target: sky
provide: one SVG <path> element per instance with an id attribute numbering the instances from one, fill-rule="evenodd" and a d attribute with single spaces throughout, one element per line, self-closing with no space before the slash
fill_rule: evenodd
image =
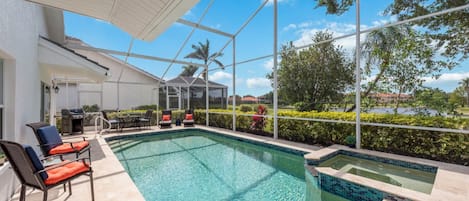
<path id="1" fill-rule="evenodd" d="M 280 47 L 291 42 L 296 46 L 310 44 L 312 36 L 319 31 L 326 30 L 332 33 L 334 37 L 355 32 L 355 6 L 340 16 L 332 15 L 327 15 L 324 8 L 315 8 L 315 1 L 295 0 L 278 0 L 278 43 Z M 202 61 L 183 58 L 193 51 L 192 45 L 209 40 L 211 53 L 219 52 L 226 44 L 226 48 L 222 51 L 223 56 L 218 58 L 223 64 L 228 65 L 233 63 L 233 56 L 232 44 L 229 38 L 201 30 L 196 29 L 183 47 L 184 42 L 194 28 L 175 23 L 152 42 L 147 42 L 135 39 L 131 51 L 133 53 L 148 55 L 199 63 Z M 215 0 L 202 20 L 200 19 L 211 0 L 201 0 L 198 4 L 185 14 L 182 18 L 194 22 L 201 21 L 202 25 L 217 29 L 232 34 L 236 33 L 246 21 L 264 1 L 260 0 Z M 65 33 L 69 36 L 75 37 L 94 47 L 127 52 L 132 37 L 108 22 L 64 11 L 65 27 Z M 245 28 L 240 31 L 236 38 L 236 62 L 238 62 L 273 54 L 273 7 L 270 1 Z M 236 94 L 260 96 L 272 90 L 271 83 L 265 76 L 272 72 L 273 56 L 269 58 L 237 65 L 235 77 L 236 85 Z M 396 20 L 395 16 L 384 15 L 383 11 L 392 0 L 362 0 L 361 5 L 361 30 L 379 26 Z M 167 80 L 174 78 L 182 71 L 182 65 L 128 57 L 127 62 L 157 76 Z M 463 63 L 450 71 L 445 69 L 439 79 L 425 78 L 425 86 L 439 88 L 449 92 L 456 88 L 460 80 L 469 76 L 469 69 L 464 61 Z M 209 73 L 209 80 L 229 86 L 228 93 L 232 95 L 233 75 L 232 66 L 226 67 L 223 71 L 213 64 L 208 68 L 213 69 Z M 346 53 L 352 56 L 355 45 L 355 37 L 349 37 L 333 42 L 337 45 L 341 45 Z M 121 60 L 125 57 L 115 56 Z M 364 39 L 365 35 L 360 38 Z M 200 73 L 201 69 L 196 74 Z"/>

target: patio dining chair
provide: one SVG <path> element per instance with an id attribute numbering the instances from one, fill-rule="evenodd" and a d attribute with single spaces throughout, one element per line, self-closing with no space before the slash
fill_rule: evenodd
<path id="1" fill-rule="evenodd" d="M 140 126 L 146 126 L 151 127 L 151 121 L 153 113 L 153 110 L 149 109 L 151 110 L 147 110 L 144 116 L 138 119 L 138 124 L 139 122 Z"/>
<path id="2" fill-rule="evenodd" d="M 191 111 L 190 109 L 185 111 L 185 116 L 183 121 L 184 127 L 193 126 L 194 126 L 194 116 L 192 110 Z"/>
<path id="3" fill-rule="evenodd" d="M 20 201 L 25 201 L 26 187 L 28 186 L 43 191 L 43 201 L 47 201 L 48 194 L 48 190 L 59 185 L 64 185 L 65 192 L 67 182 L 69 186 L 69 195 L 72 195 L 71 184 L 71 180 L 83 175 L 87 175 L 90 177 L 91 193 L 91 200 L 94 200 L 94 193 L 92 169 L 89 163 L 85 162 L 86 158 L 78 159 L 71 161 L 62 161 L 61 163 L 48 167 L 44 167 L 33 148 L 28 145 L 22 145 L 15 142 L 0 140 L 0 146 L 11 165 L 15 173 L 21 182 Z"/>
<path id="4" fill-rule="evenodd" d="M 109 119 L 107 115 L 107 112 L 103 111 L 101 111 L 103 117 L 107 122 L 104 123 L 109 124 L 111 129 L 114 128 L 117 130 L 119 130 L 120 121 L 117 119 Z"/>
<path id="5" fill-rule="evenodd" d="M 88 152 L 88 157 L 91 157 L 89 140 L 88 142 L 84 136 L 82 141 L 74 142 L 63 142 L 58 131 L 56 127 L 43 122 L 39 122 L 35 123 L 31 123 L 26 125 L 32 128 L 37 139 L 41 150 L 44 156 L 46 157 L 54 155 L 58 155 L 62 157 L 65 154 L 76 154 L 76 158 L 78 158 L 80 154 L 85 153 L 83 152 Z"/>
<path id="6" fill-rule="evenodd" d="M 172 119 L 171 114 L 172 116 L 172 114 L 171 110 L 163 110 L 162 113 L 162 118 L 160 122 L 159 121 L 160 128 L 171 127 Z"/>

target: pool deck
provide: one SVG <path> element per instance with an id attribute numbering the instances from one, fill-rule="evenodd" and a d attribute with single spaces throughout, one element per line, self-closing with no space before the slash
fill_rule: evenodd
<path id="1" fill-rule="evenodd" d="M 65 135 L 63 138 L 67 141 L 80 140 L 82 136 L 88 137 L 92 146 L 92 163 L 94 182 L 95 200 L 121 200 L 144 201 L 143 197 L 106 142 L 104 138 L 115 136 L 130 134 L 140 134 L 154 132 L 173 130 L 186 129 L 183 127 L 173 125 L 173 128 L 161 129 L 155 126 L 150 129 L 126 129 L 122 132 L 111 132 L 98 135 L 93 131 L 89 131 L 84 134 Z M 405 157 L 412 161 L 421 161 L 439 165 L 437 176 L 445 179 L 436 179 L 433 190 L 429 200 L 444 200 L 465 201 L 469 200 L 469 167 L 461 166 L 415 158 Z M 235 132 L 225 129 L 201 126 L 195 126 L 195 128 L 200 128 L 205 130 L 218 132 L 227 135 L 245 138 L 251 140 L 285 147 L 307 152 L 318 153 L 318 154 L 331 151 L 331 147 L 326 148 L 298 143 L 282 140 L 275 140 L 270 137 L 259 136 L 240 132 Z M 57 187 L 49 190 L 49 201 L 76 201 L 91 200 L 91 195 L 89 177 L 83 176 L 72 181 L 72 190 L 73 194 L 69 197 L 68 192 L 64 192 L 62 186 Z M 42 200 L 42 192 L 28 188 L 27 191 L 27 201 Z M 16 193 L 12 199 L 14 201 L 19 200 L 19 193 Z M 401 156 L 394 155 L 402 161 Z M 388 155 L 389 154 L 378 152 L 380 154 Z M 359 150 L 366 152 L 369 150 Z M 313 157 L 315 155 L 308 155 Z"/>

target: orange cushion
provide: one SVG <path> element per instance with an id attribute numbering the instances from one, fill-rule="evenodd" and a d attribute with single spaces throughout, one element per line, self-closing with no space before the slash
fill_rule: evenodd
<path id="1" fill-rule="evenodd" d="M 186 114 L 186 115 L 185 119 L 188 120 L 192 120 L 193 119 L 193 115 L 191 114 Z"/>
<path id="2" fill-rule="evenodd" d="M 87 141 L 79 141 L 81 142 L 76 142 L 72 143 L 73 147 L 73 149 L 70 143 L 65 143 L 59 146 L 52 148 L 49 152 L 49 154 L 54 155 L 52 154 L 57 154 L 70 153 L 79 151 L 88 146 L 89 146 L 89 142 Z"/>
<path id="3" fill-rule="evenodd" d="M 163 121 L 170 121 L 170 115 L 163 115 L 162 118 Z"/>
<path id="4" fill-rule="evenodd" d="M 89 171 L 90 169 L 89 165 L 85 163 L 81 162 L 74 162 L 46 171 L 49 177 L 43 182 L 47 185 L 50 185 L 55 184 L 70 178 L 78 174 Z M 69 161 L 65 161 L 63 162 L 67 162 Z"/>

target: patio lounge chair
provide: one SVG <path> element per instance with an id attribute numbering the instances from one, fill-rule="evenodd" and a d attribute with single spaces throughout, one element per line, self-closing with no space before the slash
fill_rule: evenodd
<path id="1" fill-rule="evenodd" d="M 71 180 L 83 175 L 87 175 L 90 177 L 91 193 L 91 200 L 94 200 L 94 192 L 92 170 L 89 164 L 85 162 L 85 158 L 73 160 L 74 161 L 62 161 L 61 163 L 48 167 L 44 167 L 33 148 L 28 145 L 23 145 L 13 142 L 0 140 L 0 146 L 7 158 L 20 181 L 21 182 L 20 201 L 25 201 L 26 186 L 35 188 L 44 192 L 43 197 L 43 201 L 47 201 L 48 194 L 48 190 L 59 185 L 64 185 L 64 189 L 66 192 L 66 182 L 69 186 L 69 195 L 72 195 L 71 186 Z"/>
<path id="2" fill-rule="evenodd" d="M 105 111 L 101 111 L 101 112 L 103 116 L 103 117 L 107 122 L 104 123 L 109 124 L 110 124 L 110 127 L 111 129 L 114 128 L 117 130 L 119 129 L 119 125 L 120 121 L 116 119 L 109 119 L 106 112 Z"/>
<path id="3" fill-rule="evenodd" d="M 63 142 L 55 126 L 43 126 L 36 129 L 32 127 L 41 125 L 39 122 L 38 123 L 34 123 L 27 125 L 33 128 L 35 134 L 42 152 L 45 157 L 56 155 L 70 154 L 72 153 L 76 154 L 76 158 L 78 158 L 80 154 L 85 153 L 83 152 L 88 152 L 88 156 L 90 157 L 90 146 L 88 141 L 87 141 L 83 137 L 83 141 L 73 142 Z"/>
<path id="4" fill-rule="evenodd" d="M 159 123 L 159 124 L 161 128 L 169 127 L 170 129 L 172 120 L 171 113 L 172 113 L 171 110 L 163 110 L 162 113 L 162 118 L 160 122 Z"/>
<path id="5" fill-rule="evenodd" d="M 185 112 L 185 116 L 183 121 L 184 127 L 190 126 L 194 126 L 194 118 L 192 110 L 186 110 Z"/>
<path id="6" fill-rule="evenodd" d="M 138 119 L 138 124 L 139 122 L 140 126 L 146 126 L 151 127 L 151 121 L 153 113 L 153 110 L 147 110 L 144 117 Z"/>

